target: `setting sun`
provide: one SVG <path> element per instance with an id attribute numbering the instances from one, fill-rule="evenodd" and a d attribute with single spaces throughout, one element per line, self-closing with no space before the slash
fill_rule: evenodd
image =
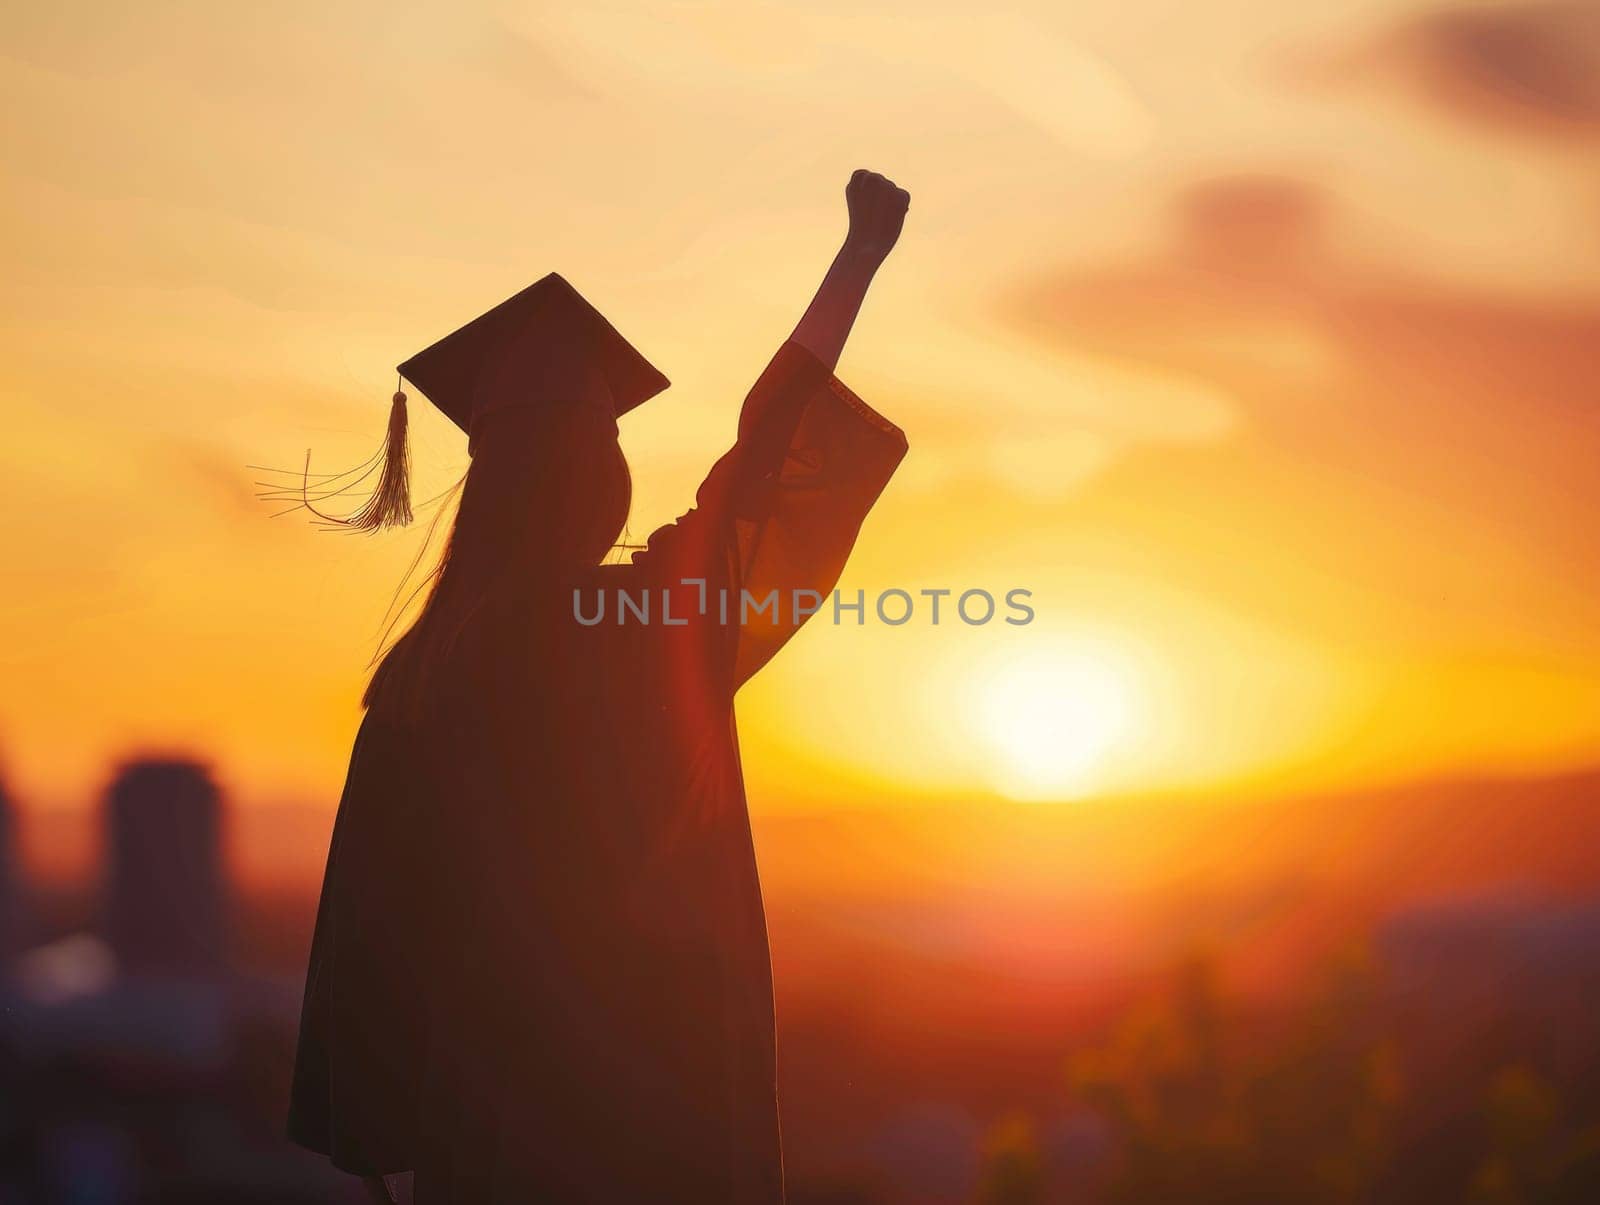
<path id="1" fill-rule="evenodd" d="M 1028 800 L 1077 798 L 1099 787 L 1107 760 L 1136 728 L 1138 704 L 1134 673 L 1109 647 L 1091 645 L 1082 647 L 1064 646 L 1041 656 L 1017 657 L 1003 662 L 988 674 L 976 694 L 976 731 L 993 752 L 993 787 L 1014 798 Z"/>

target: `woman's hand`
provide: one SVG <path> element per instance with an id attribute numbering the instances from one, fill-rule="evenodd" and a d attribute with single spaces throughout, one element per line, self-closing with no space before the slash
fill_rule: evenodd
<path id="1" fill-rule="evenodd" d="M 833 372 L 872 279 L 900 235 L 909 203 L 909 193 L 878 173 L 858 169 L 845 188 L 850 227 L 844 243 L 825 276 L 818 291 L 790 339 L 807 350 Z"/>
<path id="2" fill-rule="evenodd" d="M 899 238 L 909 205 L 910 194 L 883 175 L 859 168 L 850 179 L 845 189 L 849 223 L 844 250 L 874 264 L 881 264 Z"/>

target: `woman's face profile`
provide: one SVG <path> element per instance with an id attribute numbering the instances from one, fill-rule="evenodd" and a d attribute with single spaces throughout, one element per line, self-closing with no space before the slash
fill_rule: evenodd
<path id="1" fill-rule="evenodd" d="M 583 564 L 595 564 L 604 558 L 622 537 L 631 510 L 631 476 L 625 455 L 620 444 L 615 420 L 607 415 L 600 424 L 597 434 L 594 472 L 595 484 L 591 498 L 593 513 L 592 533 L 582 554 Z"/>
<path id="2" fill-rule="evenodd" d="M 511 410 L 490 417 L 495 429 L 486 432 L 484 458 L 495 461 L 475 466 L 499 477 L 501 487 L 492 491 L 508 509 L 522 513 L 483 517 L 495 525 L 524 530 L 520 570 L 536 577 L 558 568 L 598 564 L 613 548 L 626 524 L 631 504 L 631 478 L 614 417 L 599 399 L 587 399 L 576 405 Z"/>

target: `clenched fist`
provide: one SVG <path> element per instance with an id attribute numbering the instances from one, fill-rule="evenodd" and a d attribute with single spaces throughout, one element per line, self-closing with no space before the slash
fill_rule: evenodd
<path id="1" fill-rule="evenodd" d="M 846 249 L 875 262 L 881 262 L 894 246 L 901 232 L 909 204 L 910 194 L 883 175 L 858 168 L 847 183 L 846 192 L 849 226 L 845 244 Z"/>

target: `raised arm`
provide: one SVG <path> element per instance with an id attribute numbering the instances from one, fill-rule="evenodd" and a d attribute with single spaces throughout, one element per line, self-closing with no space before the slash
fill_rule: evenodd
<path id="1" fill-rule="evenodd" d="M 835 370 L 844 345 L 873 278 L 900 235 L 909 204 L 909 193 L 880 174 L 861 169 L 855 171 L 845 189 L 849 222 L 846 237 L 814 297 L 791 336 L 791 341 L 807 350 L 831 372 Z"/>
<path id="2" fill-rule="evenodd" d="M 905 435 L 832 375 L 872 278 L 900 235 L 910 197 L 882 175 L 858 170 L 847 185 L 848 234 L 807 310 L 751 388 L 741 408 L 736 444 L 718 460 L 696 494 L 696 508 L 654 534 L 632 564 L 673 590 L 691 583 L 707 593 L 674 605 L 675 614 L 707 616 L 710 623 L 688 627 L 679 647 L 720 650 L 712 660 L 721 686 L 732 690 L 769 659 L 834 587 L 865 516 L 906 452 Z M 706 610 L 705 598 L 729 597 L 732 611 Z M 745 614 L 744 593 L 753 593 L 761 609 Z"/>

